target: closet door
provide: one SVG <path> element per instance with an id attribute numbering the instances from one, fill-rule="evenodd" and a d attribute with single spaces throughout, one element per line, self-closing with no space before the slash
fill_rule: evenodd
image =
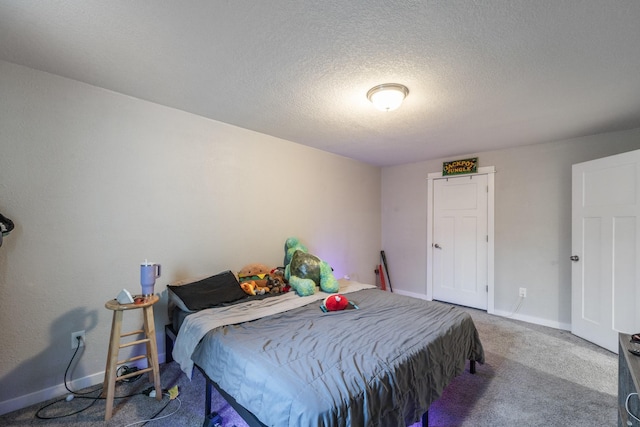
<path id="1" fill-rule="evenodd" d="M 487 174 L 436 179 L 433 183 L 433 226 L 432 261 L 433 299 L 486 310 L 488 299 L 488 205 Z"/>

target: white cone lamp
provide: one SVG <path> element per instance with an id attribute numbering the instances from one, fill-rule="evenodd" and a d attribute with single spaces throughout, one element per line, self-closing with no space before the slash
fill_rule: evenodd
<path id="1" fill-rule="evenodd" d="M 403 101 L 409 93 L 409 91 L 407 87 L 403 85 L 394 83 L 389 83 L 376 86 L 370 89 L 367 94 L 367 97 L 379 111 L 392 111 L 400 107 Z"/>

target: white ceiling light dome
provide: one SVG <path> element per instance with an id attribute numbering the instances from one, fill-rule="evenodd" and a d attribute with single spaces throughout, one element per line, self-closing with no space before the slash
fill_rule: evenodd
<path id="1" fill-rule="evenodd" d="M 392 111 L 400 107 L 404 99 L 405 99 L 409 92 L 408 88 L 403 85 L 395 83 L 388 83 L 384 84 L 378 85 L 368 90 L 367 97 L 379 111 Z"/>

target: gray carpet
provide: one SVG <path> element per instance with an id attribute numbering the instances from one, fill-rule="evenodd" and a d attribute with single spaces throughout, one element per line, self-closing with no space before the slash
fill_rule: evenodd
<path id="1" fill-rule="evenodd" d="M 471 314 L 478 329 L 485 349 L 487 363 L 478 366 L 475 376 L 466 371 L 449 385 L 441 398 L 432 405 L 429 412 L 429 426 L 510 426 L 615 426 L 617 421 L 617 356 L 567 332 L 488 315 L 484 312 L 466 309 Z M 161 377 L 164 388 L 178 384 L 180 394 L 176 400 L 165 398 L 160 402 L 141 394 L 116 400 L 113 419 L 104 423 L 104 400 L 76 398 L 70 402 L 53 400 L 1 416 L 0 426 L 90 426 L 94 425 L 125 426 L 151 417 L 161 410 L 160 416 L 170 414 L 177 410 L 172 416 L 146 424 L 152 426 L 201 426 L 203 421 L 204 381 L 199 372 L 195 371 L 193 380 L 189 381 L 174 363 L 161 365 Z M 213 408 L 223 417 L 223 427 L 247 426 L 220 396 L 215 394 Z M 117 395 L 137 393 L 149 387 L 146 376 L 135 382 L 118 384 Z M 88 406 L 87 410 L 63 418 L 43 420 L 36 417 L 36 412 L 45 417 L 63 416 Z"/>

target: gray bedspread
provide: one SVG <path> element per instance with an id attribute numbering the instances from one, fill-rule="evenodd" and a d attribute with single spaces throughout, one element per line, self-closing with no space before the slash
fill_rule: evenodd
<path id="1" fill-rule="evenodd" d="M 371 289 L 348 294 L 349 300 L 355 302 L 359 308 L 335 312 L 324 313 L 320 308 L 321 301 L 254 321 L 220 327 L 208 332 L 193 353 L 192 359 L 208 376 L 265 424 L 271 426 L 401 426 L 417 422 L 450 381 L 465 370 L 466 359 L 484 363 L 484 352 L 475 326 L 469 314 L 453 306 Z"/>

